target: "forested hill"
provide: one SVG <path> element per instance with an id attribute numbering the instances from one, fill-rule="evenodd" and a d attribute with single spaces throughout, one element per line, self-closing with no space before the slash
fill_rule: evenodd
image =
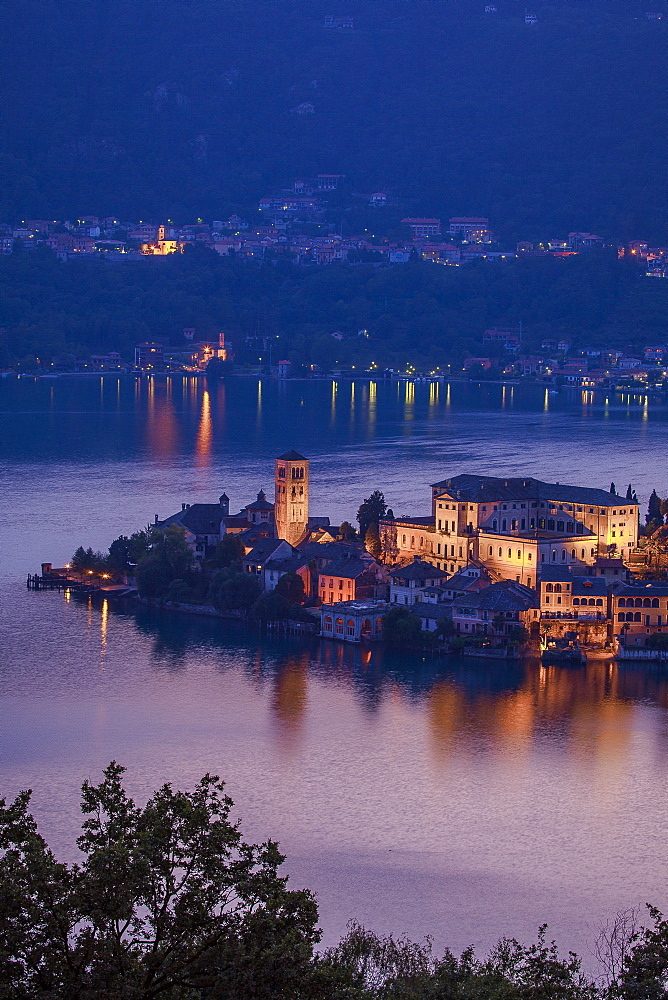
<path id="1" fill-rule="evenodd" d="M 489 216 L 501 238 L 544 238 L 582 229 L 613 237 L 664 241 L 665 21 L 647 19 L 647 8 L 665 10 L 664 0 L 563 0 L 530 4 L 538 23 L 525 24 L 526 1 L 486 0 L 498 10 L 485 14 L 485 0 L 374 2 L 367 0 L 284 0 L 4 0 L 0 14 L 3 40 L 0 220 L 76 217 L 84 213 L 142 219 L 224 218 L 233 211 L 249 211 L 262 195 L 296 177 L 324 172 L 345 174 L 353 192 L 391 191 L 406 214 Z M 353 28 L 326 28 L 329 15 L 353 18 Z"/>

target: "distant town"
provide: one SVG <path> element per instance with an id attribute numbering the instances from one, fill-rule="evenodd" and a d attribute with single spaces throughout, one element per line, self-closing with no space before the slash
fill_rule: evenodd
<path id="1" fill-rule="evenodd" d="M 432 645 L 473 655 L 516 656 L 533 646 L 549 659 L 581 659 L 585 657 L 668 658 L 668 526 L 668 503 L 653 493 L 641 536 L 639 504 L 631 485 L 622 496 L 612 482 L 609 490 L 544 482 L 528 477 L 503 478 L 463 474 L 431 484 L 422 513 L 395 515 L 377 490 L 359 507 L 357 531 L 348 521 L 338 525 L 310 512 L 310 464 L 300 453 L 291 450 L 275 460 L 274 503 L 262 492 L 235 513 L 225 492 L 213 503 L 183 503 L 180 510 L 162 518 L 157 513 L 151 530 L 114 541 L 107 556 L 80 548 L 62 570 L 43 563 L 41 576 L 28 578 L 34 589 L 73 586 L 114 598 L 138 591 L 142 597 L 178 611 L 260 618 L 343 641 L 373 641 L 385 638 L 399 645 Z"/>
<path id="2" fill-rule="evenodd" d="M 7 254 L 19 249 L 47 246 L 63 261 L 91 254 L 104 255 L 109 261 L 139 259 L 145 256 L 167 256 L 200 244 L 223 256 L 234 256 L 259 262 L 284 259 L 303 266 L 322 266 L 340 262 L 358 263 L 369 262 L 403 264 L 419 259 L 445 266 L 459 266 L 481 260 L 494 261 L 541 256 L 565 257 L 597 248 L 614 248 L 620 257 L 631 256 L 644 263 L 648 277 L 665 277 L 668 272 L 668 247 L 653 247 L 641 239 L 621 243 L 590 232 L 575 231 L 538 243 L 522 240 L 511 246 L 501 245 L 487 217 L 451 217 L 447 222 L 438 218 L 404 217 L 397 213 L 398 199 L 383 191 L 350 197 L 352 202 L 377 211 L 377 225 L 345 237 L 338 231 L 341 205 L 337 203 L 338 215 L 331 212 L 327 196 L 337 193 L 345 175 L 322 175 L 310 180 L 295 179 L 290 186 L 258 199 L 257 210 L 249 220 L 234 214 L 226 219 L 177 225 L 168 220 L 158 223 L 88 215 L 76 220 L 27 219 L 17 225 L 0 224 L 0 252 Z M 378 210 L 395 208 L 390 217 Z"/>

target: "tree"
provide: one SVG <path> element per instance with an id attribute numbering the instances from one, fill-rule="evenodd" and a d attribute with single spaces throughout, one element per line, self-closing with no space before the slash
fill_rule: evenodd
<path id="1" fill-rule="evenodd" d="M 665 1000 L 668 989 L 668 921 L 658 909 L 648 905 L 649 914 L 652 922 L 649 927 L 644 927 L 633 935 L 630 950 L 625 957 L 624 967 L 618 982 L 611 989 L 611 997 L 619 997 L 625 1000 Z"/>
<path id="2" fill-rule="evenodd" d="M 367 530 L 371 523 L 378 525 L 380 519 L 384 517 L 387 511 L 384 495 L 381 491 L 375 490 L 362 504 L 358 510 L 357 514 L 357 518 L 359 525 L 359 534 L 362 539 L 365 539 Z"/>
<path id="3" fill-rule="evenodd" d="M 425 638 L 422 632 L 420 619 L 404 606 L 392 607 L 383 617 L 383 636 L 386 643 L 390 646 L 412 646 L 424 642 Z"/>
<path id="4" fill-rule="evenodd" d="M 287 598 L 274 590 L 263 594 L 254 602 L 252 609 L 252 617 L 262 621 L 286 620 L 290 615 L 290 603 Z"/>
<path id="5" fill-rule="evenodd" d="M 303 604 L 305 597 L 305 591 L 302 577 L 298 573 L 291 572 L 283 575 L 279 579 L 275 589 L 276 593 L 284 597 L 291 605 L 296 604 Z"/>
<path id="6" fill-rule="evenodd" d="M 468 948 L 458 958 L 448 949 L 441 959 L 434 956 L 430 939 L 416 943 L 406 938 L 380 937 L 357 924 L 351 924 L 347 935 L 337 946 L 325 953 L 324 961 L 341 974 L 345 972 L 357 995 L 372 1000 L 489 1000 L 602 1000 L 602 994 L 593 982 L 582 974 L 580 959 L 571 952 L 565 959 L 560 956 L 554 942 L 546 943 L 546 927 L 539 928 L 537 942 L 526 947 L 513 939 L 503 938 L 486 959 L 477 959 L 472 948 Z"/>
<path id="7" fill-rule="evenodd" d="M 208 599 L 215 608 L 222 611 L 238 610 L 243 611 L 248 611 L 257 599 L 261 592 L 261 586 L 255 575 L 231 569 L 221 569 L 214 572 L 208 591 Z"/>
<path id="8" fill-rule="evenodd" d="M 142 809 L 128 795 L 121 780 L 125 769 L 112 761 L 99 785 L 83 782 L 81 806 L 85 818 L 77 844 L 84 857 L 79 864 L 58 863 L 29 812 L 31 792 L 22 792 L 11 804 L 0 799 L 0 977 L 2 996 L 11 1000 L 71 1000 L 178 1000 L 235 996 L 243 1000 L 274 995 L 308 995 L 308 981 L 319 971 L 312 952 L 319 938 L 316 903 L 310 892 L 287 890 L 287 879 L 278 873 L 284 859 L 274 842 L 246 843 L 231 816 L 233 804 L 218 776 L 206 774 L 193 791 L 176 791 L 167 783 L 155 792 Z"/>
<path id="9" fill-rule="evenodd" d="M 616 487 L 614 481 L 610 483 L 610 493 L 614 495 L 616 495 Z"/>
<path id="10" fill-rule="evenodd" d="M 127 572 L 135 567 L 138 562 L 148 551 L 150 537 L 148 530 L 142 530 L 134 533 L 129 537 L 121 535 L 110 544 L 107 559 L 107 564 L 112 571 L 119 573 Z"/>
<path id="11" fill-rule="evenodd" d="M 339 533 L 344 541 L 353 541 L 356 537 L 356 532 L 353 526 L 347 521 L 343 521 L 339 527 Z"/>
<path id="12" fill-rule="evenodd" d="M 625 497 L 628 501 L 632 501 L 633 499 L 634 493 L 632 489 L 632 485 L 630 483 L 627 488 L 626 497 Z"/>
<path id="13" fill-rule="evenodd" d="M 151 531 L 149 551 L 139 559 L 135 573 L 140 595 L 152 598 L 164 597 L 173 580 L 183 580 L 187 582 L 194 576 L 194 560 L 192 551 L 186 540 L 185 528 L 178 525 L 170 525 L 163 530 L 155 529 Z"/>
<path id="14" fill-rule="evenodd" d="M 106 559 L 103 553 L 93 551 L 91 547 L 84 549 L 83 546 L 79 546 L 72 557 L 71 564 L 72 569 L 79 573 L 102 573 L 107 568 Z"/>
<path id="15" fill-rule="evenodd" d="M 226 533 L 217 545 L 213 561 L 216 568 L 225 568 L 233 566 L 240 568 L 245 551 L 244 543 L 238 535 Z"/>
<path id="16" fill-rule="evenodd" d="M 377 559 L 380 558 L 382 551 L 382 545 L 379 531 L 378 524 L 372 522 L 367 529 L 364 538 L 366 550 Z"/>
<path id="17" fill-rule="evenodd" d="M 648 524 L 658 522 L 659 525 L 664 523 L 664 519 L 661 510 L 662 502 L 655 489 L 653 489 L 648 502 L 648 511 L 646 517 L 646 523 Z"/>

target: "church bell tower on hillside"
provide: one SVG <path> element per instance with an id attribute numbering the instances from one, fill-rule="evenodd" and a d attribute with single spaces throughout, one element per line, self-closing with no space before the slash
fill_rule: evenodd
<path id="1" fill-rule="evenodd" d="M 286 540 L 292 545 L 296 545 L 306 533 L 309 515 L 309 461 L 295 451 L 290 451 L 275 460 L 275 505 L 274 512 L 277 537 Z"/>

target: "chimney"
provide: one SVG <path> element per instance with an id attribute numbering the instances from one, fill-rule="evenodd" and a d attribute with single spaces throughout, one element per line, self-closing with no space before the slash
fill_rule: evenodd
<path id="1" fill-rule="evenodd" d="M 157 524 L 158 524 L 159 520 L 158 515 L 156 512 L 154 523 Z"/>
<path id="2" fill-rule="evenodd" d="M 182 503 L 182 511 L 186 510 L 186 504 L 184 503 Z"/>

